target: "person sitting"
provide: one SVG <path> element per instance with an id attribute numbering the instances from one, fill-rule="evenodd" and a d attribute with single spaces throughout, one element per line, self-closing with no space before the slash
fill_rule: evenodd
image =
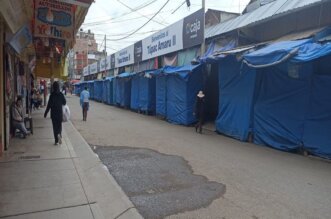
<path id="1" fill-rule="evenodd" d="M 36 106 L 38 110 L 39 108 L 42 104 L 42 99 L 41 95 L 39 91 L 37 91 L 36 94 Z"/>
<path id="2" fill-rule="evenodd" d="M 22 103 L 22 97 L 20 96 L 18 96 L 15 104 L 12 108 L 12 124 L 15 132 L 17 128 L 23 135 L 23 138 L 25 138 L 29 133 L 26 128 L 24 122 L 23 110 Z"/>
<path id="3" fill-rule="evenodd" d="M 42 104 L 42 98 L 39 91 L 38 90 L 34 90 L 33 92 L 32 99 L 32 103 L 33 109 L 39 109 Z"/>

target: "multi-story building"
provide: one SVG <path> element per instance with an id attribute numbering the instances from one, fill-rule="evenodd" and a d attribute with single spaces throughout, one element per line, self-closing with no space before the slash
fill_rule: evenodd
<path id="1" fill-rule="evenodd" d="M 77 33 L 76 38 L 76 43 L 74 47 L 68 56 L 69 62 L 69 73 L 70 77 L 75 79 L 79 78 L 82 74 L 83 70 L 84 67 L 95 62 L 106 56 L 105 55 L 104 52 L 99 52 L 98 49 L 98 45 L 96 41 L 94 33 L 92 33 L 89 29 L 87 32 L 82 29 Z"/>

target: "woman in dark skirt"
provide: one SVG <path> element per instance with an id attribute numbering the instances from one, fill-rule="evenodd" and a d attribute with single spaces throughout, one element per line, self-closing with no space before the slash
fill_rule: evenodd
<path id="1" fill-rule="evenodd" d="M 194 113 L 196 118 L 198 121 L 199 122 L 195 125 L 195 129 L 197 133 L 198 131 L 199 130 L 200 135 L 202 132 L 202 127 L 204 120 L 204 108 L 205 96 L 203 92 L 204 91 L 199 91 L 196 98 L 195 109 Z"/>
<path id="2" fill-rule="evenodd" d="M 53 128 L 53 132 L 55 140 L 55 145 L 60 144 L 62 144 L 62 134 L 61 136 L 62 130 L 62 126 L 63 112 L 62 107 L 66 104 L 66 100 L 64 96 L 60 91 L 59 84 L 58 82 L 54 82 L 53 85 L 52 93 L 51 93 L 47 106 L 44 116 L 45 119 L 50 109 L 51 111 L 51 116 Z"/>

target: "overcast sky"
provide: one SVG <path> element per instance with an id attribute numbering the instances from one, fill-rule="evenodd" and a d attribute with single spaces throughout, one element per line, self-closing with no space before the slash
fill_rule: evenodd
<path id="1" fill-rule="evenodd" d="M 133 43 L 146 37 L 158 30 L 160 30 L 196 11 L 200 9 L 202 5 L 202 0 L 190 0 L 191 4 L 191 8 L 187 8 L 186 3 L 176 11 L 175 10 L 185 1 L 171 0 L 95 0 L 95 3 L 92 4 L 85 19 L 85 21 L 81 28 L 85 30 L 89 29 L 96 34 L 95 36 L 99 45 L 99 50 L 104 49 L 104 36 L 107 35 L 107 51 L 109 55 L 121 49 L 133 44 Z M 249 0 L 206 0 L 206 9 L 210 8 L 220 10 L 240 13 L 246 6 Z M 118 39 L 126 36 L 143 25 L 154 15 L 160 10 L 163 5 L 166 6 L 150 22 L 136 33 L 129 37 L 118 41 Z"/>

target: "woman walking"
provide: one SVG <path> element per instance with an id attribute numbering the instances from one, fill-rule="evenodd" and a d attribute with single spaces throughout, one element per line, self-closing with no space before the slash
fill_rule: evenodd
<path id="1" fill-rule="evenodd" d="M 205 96 L 203 92 L 204 91 L 199 91 L 199 93 L 197 94 L 195 106 L 195 113 L 194 113 L 198 122 L 195 126 L 196 133 L 197 131 L 198 133 L 198 129 L 200 134 L 202 133 L 202 127 L 204 120 L 204 108 Z"/>
<path id="2" fill-rule="evenodd" d="M 54 81 L 53 85 L 52 90 L 47 106 L 44 116 L 45 119 L 50 109 L 51 111 L 51 116 L 55 141 L 55 145 L 60 144 L 62 144 L 62 134 L 61 136 L 62 130 L 62 126 L 63 112 L 62 107 L 66 104 L 66 100 L 64 96 L 60 91 L 59 83 Z"/>

